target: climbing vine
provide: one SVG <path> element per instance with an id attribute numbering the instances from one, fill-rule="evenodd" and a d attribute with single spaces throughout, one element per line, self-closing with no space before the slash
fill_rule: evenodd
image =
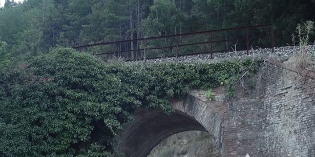
<path id="1" fill-rule="evenodd" d="M 117 152 L 113 138 L 122 131 L 122 124 L 132 120 L 134 112 L 140 107 L 147 107 L 159 109 L 171 114 L 172 109 L 168 100 L 175 97 L 179 98 L 183 96 L 192 88 L 206 89 L 221 86 L 227 86 L 230 97 L 236 92 L 234 84 L 244 77 L 249 76 L 257 71 L 261 62 L 248 60 L 209 64 L 169 63 L 155 64 L 107 63 L 105 63 L 87 54 L 78 53 L 71 49 L 58 48 L 49 53 L 30 60 L 25 64 L 0 75 L 0 122 L 0 156 L 107 156 Z"/>

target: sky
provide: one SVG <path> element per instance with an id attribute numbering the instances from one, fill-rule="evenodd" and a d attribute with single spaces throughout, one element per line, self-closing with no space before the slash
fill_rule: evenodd
<path id="1" fill-rule="evenodd" d="M 3 7 L 5 2 L 5 0 L 0 0 L 0 7 Z M 15 2 L 23 2 L 25 0 L 12 0 Z"/>

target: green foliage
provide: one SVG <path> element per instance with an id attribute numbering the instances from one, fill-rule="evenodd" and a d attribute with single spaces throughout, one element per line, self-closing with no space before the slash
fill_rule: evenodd
<path id="1" fill-rule="evenodd" d="M 3 71 L 4 72 L 11 60 L 11 56 L 10 55 L 7 51 L 7 43 L 3 41 L 0 40 L 0 75 Z"/>
<path id="2" fill-rule="evenodd" d="M 300 24 L 297 25 L 296 31 L 296 35 L 294 34 L 292 34 L 292 40 L 294 43 L 295 45 L 295 38 L 299 39 L 298 40 L 299 47 L 299 51 L 296 56 L 297 60 L 298 67 L 305 69 L 309 67 L 310 65 L 314 64 L 312 59 L 313 59 L 310 53 L 308 52 L 307 47 L 310 42 L 310 40 L 309 42 L 310 36 L 314 28 L 314 22 L 310 21 L 307 21 L 307 22 Z"/>
<path id="3" fill-rule="evenodd" d="M 228 62 L 212 64 L 195 64 L 175 63 L 136 65 L 125 63 L 111 63 L 105 64 L 89 55 L 75 52 L 71 49 L 58 48 L 47 54 L 36 57 L 24 65 L 9 71 L 4 75 L 0 75 L 0 154 L 6 156 L 106 156 L 116 152 L 114 138 L 122 129 L 122 124 L 132 120 L 132 114 L 140 107 L 148 107 L 160 109 L 169 114 L 173 111 L 168 99 L 175 97 L 181 98 L 192 88 L 211 88 L 220 86 L 221 80 L 233 87 L 235 78 L 247 71 L 256 71 L 259 66 L 260 62 L 247 60 L 238 62 Z"/>
<path id="4" fill-rule="evenodd" d="M 67 156 L 78 155 L 91 156 L 94 154 L 99 154 L 96 156 L 105 156 L 114 150 L 112 138 L 122 129 L 120 124 L 129 121 L 131 115 L 121 106 L 128 105 L 135 106 L 139 103 L 127 95 L 123 95 L 125 91 L 121 91 L 121 82 L 112 74 L 106 73 L 103 63 L 85 54 L 79 54 L 70 49 L 56 49 L 48 55 L 40 56 L 35 58 L 29 62 L 29 65 L 15 70 L 6 75 L 3 79 L 4 83 L 1 83 L 2 89 L 0 112 L 1 125 L 0 132 L 0 154 L 7 156 Z"/>
<path id="5" fill-rule="evenodd" d="M 19 36 L 17 34 L 25 29 L 25 25 L 26 21 L 23 18 L 23 9 L 21 6 L 17 6 L 15 7 L 9 7 L 2 9 L 0 9 L 0 40 L 6 42 L 8 45 L 8 51 L 14 45 L 17 45 L 17 41 Z"/>
<path id="6" fill-rule="evenodd" d="M 208 89 L 206 93 L 206 97 L 211 101 L 214 100 L 215 95 L 212 91 L 212 89 Z"/>
<path id="7" fill-rule="evenodd" d="M 254 89 L 256 86 L 256 82 L 254 80 L 250 79 L 248 83 L 249 84 L 249 88 L 252 89 Z"/>
<path id="8" fill-rule="evenodd" d="M 149 36 L 157 36 L 174 34 L 179 33 L 179 31 L 183 24 L 183 15 L 180 11 L 176 6 L 175 1 L 163 0 L 154 0 L 154 4 L 150 7 L 150 13 L 147 18 L 143 21 L 144 26 L 146 35 Z"/>
<path id="9" fill-rule="evenodd" d="M 309 40 L 310 36 L 313 31 L 314 27 L 314 22 L 310 21 L 307 21 L 307 22 L 300 24 L 297 25 L 295 34 L 297 35 L 293 34 L 292 35 L 292 40 L 294 43 L 295 45 L 295 38 L 299 39 L 298 40 L 297 42 L 298 42 L 300 49 L 300 51 L 306 51 L 305 48 L 309 43 L 310 42 Z"/>

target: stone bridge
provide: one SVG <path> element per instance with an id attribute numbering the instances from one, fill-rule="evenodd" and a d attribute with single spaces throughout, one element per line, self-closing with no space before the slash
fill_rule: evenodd
<path id="1" fill-rule="evenodd" d="M 216 144 L 216 148 L 223 157 L 245 157 L 246 154 L 256 157 L 315 157 L 315 73 L 296 68 L 290 59 L 284 62 L 270 59 L 261 69 L 258 74 L 254 77 L 255 88 L 250 90 L 246 83 L 240 82 L 237 88 L 237 96 L 231 99 L 227 98 L 225 88 L 212 89 L 216 96 L 214 101 L 208 100 L 205 95 L 205 91 L 197 90 L 193 90 L 182 100 L 171 100 L 175 113 L 168 115 L 160 111 L 148 109 L 141 109 L 137 112 L 135 121 L 128 125 L 126 130 L 119 140 L 119 147 L 124 152 L 126 157 L 145 157 L 149 155 L 151 150 L 161 141 L 169 136 L 180 132 L 193 130 L 206 131 L 214 138 Z"/>

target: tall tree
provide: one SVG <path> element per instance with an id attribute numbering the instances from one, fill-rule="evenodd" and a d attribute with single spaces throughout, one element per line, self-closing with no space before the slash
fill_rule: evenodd
<path id="1" fill-rule="evenodd" d="M 5 42 L 7 43 L 8 47 L 7 46 L 8 51 L 14 51 L 16 45 L 19 37 L 19 33 L 26 29 L 26 21 L 27 20 L 23 19 L 23 9 L 21 5 L 14 7 L 8 7 L 10 8 L 5 7 L 4 9 L 0 10 L 0 39 Z M 16 52 L 11 52 L 14 53 Z"/>
<path id="2" fill-rule="evenodd" d="M 11 0 L 5 0 L 4 7 L 4 8 L 8 8 L 13 7 L 17 5 L 18 4 Z"/>
<path id="3" fill-rule="evenodd" d="M 154 0 L 154 4 L 150 7 L 150 13 L 147 18 L 143 22 L 146 35 L 146 36 L 150 36 L 167 35 L 179 33 L 184 20 L 183 21 L 184 16 L 176 6 L 176 5 L 174 1 L 164 0 Z"/>

